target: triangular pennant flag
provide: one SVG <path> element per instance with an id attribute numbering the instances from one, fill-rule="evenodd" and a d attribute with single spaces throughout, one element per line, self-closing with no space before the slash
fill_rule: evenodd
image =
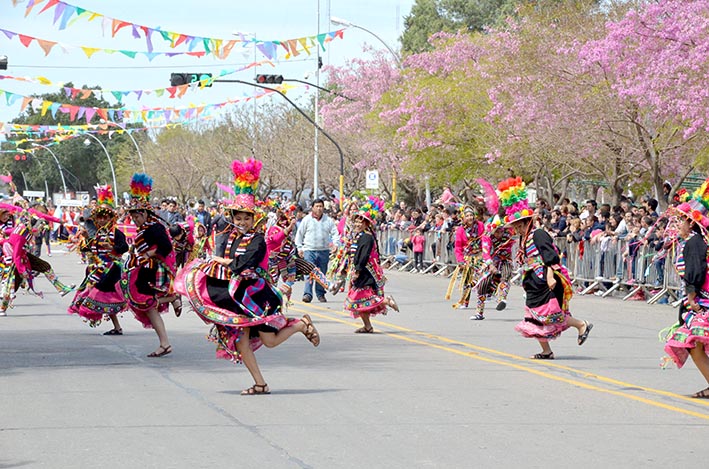
<path id="1" fill-rule="evenodd" d="M 44 51 L 46 56 L 50 53 L 52 48 L 58 43 L 55 42 L 37 39 L 38 44 Z"/>
<path id="2" fill-rule="evenodd" d="M 20 110 L 20 112 L 24 112 L 28 105 L 32 100 L 34 98 L 25 96 L 24 98 L 23 96 L 22 104 Z M 9 105 L 9 101 L 8 99 L 8 103 Z"/>
<path id="3" fill-rule="evenodd" d="M 310 52 L 308 43 L 307 38 L 303 37 L 304 38 L 299 38 L 298 41 L 306 53 L 308 55 L 312 54 Z"/>
<path id="4" fill-rule="evenodd" d="M 66 4 L 64 4 L 57 8 L 56 13 L 59 13 L 61 10 L 61 19 L 59 27 L 59 30 L 63 30 L 66 29 L 67 24 L 76 11 L 76 7 Z M 55 24 L 56 20 L 57 15 L 55 15 Z"/>
<path id="5" fill-rule="evenodd" d="M 141 26 L 141 28 L 145 35 L 148 52 L 152 52 L 153 51 L 153 47 L 151 39 L 151 35 L 153 31 L 153 30 L 145 26 Z"/>
<path id="6" fill-rule="evenodd" d="M 185 42 L 188 38 L 189 36 L 182 34 L 180 34 L 174 44 L 173 47 L 176 47 L 180 45 Z"/>
<path id="7" fill-rule="evenodd" d="M 52 116 L 52 118 L 56 119 L 56 114 L 60 107 L 61 107 L 61 103 L 55 103 L 57 102 L 53 103 L 52 103 L 50 107 Z"/>
<path id="8" fill-rule="evenodd" d="M 133 38 L 137 39 L 140 38 L 140 34 L 138 29 L 138 25 L 132 24 L 131 26 L 132 30 L 132 34 Z"/>
<path id="9" fill-rule="evenodd" d="M 33 38 L 33 37 L 20 34 L 18 35 L 19 39 L 22 44 L 26 47 L 28 47 L 35 38 Z"/>
<path id="10" fill-rule="evenodd" d="M 80 106 L 70 105 L 69 108 L 70 120 L 74 121 L 76 119 L 78 111 L 80 110 Z"/>
<path id="11" fill-rule="evenodd" d="M 127 22 L 114 19 L 112 22 L 111 33 L 112 31 L 112 37 L 115 37 L 117 32 L 121 29 L 125 27 L 130 26 L 130 23 Z"/>
<path id="12" fill-rule="evenodd" d="M 59 0 L 49 0 L 47 3 L 38 14 L 40 14 L 51 8 L 59 3 Z M 38 1 L 34 3 L 37 4 L 42 2 L 40 1 Z"/>
<path id="13" fill-rule="evenodd" d="M 100 118 L 104 120 L 108 120 L 108 116 L 107 111 L 105 108 L 99 108 L 97 111 L 98 114 Z"/>
<path id="14" fill-rule="evenodd" d="M 111 93 L 114 97 L 116 100 L 120 102 L 123 95 L 120 91 L 111 91 Z"/>
<path id="15" fill-rule="evenodd" d="M 135 58 L 137 54 L 137 52 L 135 51 L 119 50 L 119 52 L 131 58 Z"/>
<path id="16" fill-rule="evenodd" d="M 15 35 L 17 35 L 16 33 L 2 29 L 0 29 L 0 33 L 1 32 L 9 39 L 13 39 Z"/>
<path id="17" fill-rule="evenodd" d="M 84 52 L 86 54 L 87 58 L 91 58 L 93 54 L 99 51 L 101 49 L 86 47 L 82 46 L 81 48 Z"/>
<path id="18" fill-rule="evenodd" d="M 257 43 L 256 46 L 259 51 L 270 60 L 272 60 L 276 53 L 276 45 L 271 42 L 267 42 L 265 43 Z"/>
<path id="19" fill-rule="evenodd" d="M 297 49 L 297 40 L 293 39 L 287 41 L 291 52 L 294 57 L 299 55 L 299 53 Z"/>
<path id="20" fill-rule="evenodd" d="M 327 35 L 326 33 L 323 33 L 316 36 L 318 42 L 324 51 L 325 50 L 325 46 L 324 45 Z"/>
<path id="21" fill-rule="evenodd" d="M 44 116 L 52 104 L 52 102 L 50 101 L 42 101 L 41 111 L 41 115 Z"/>
<path id="22" fill-rule="evenodd" d="M 81 89 L 80 91 L 81 95 L 81 99 L 88 99 L 94 91 L 95 90 L 87 89 Z M 98 90 L 96 90 L 100 93 L 102 91 Z"/>
<path id="23" fill-rule="evenodd" d="M 85 114 L 86 122 L 89 123 L 91 123 L 90 122 L 95 114 L 96 114 L 96 108 L 85 108 Z"/>

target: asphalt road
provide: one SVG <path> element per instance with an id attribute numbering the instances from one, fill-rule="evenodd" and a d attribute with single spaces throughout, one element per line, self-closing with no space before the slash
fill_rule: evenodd
<path id="1" fill-rule="evenodd" d="M 8 317 L 0 318 L 0 468 L 189 468 L 218 467 L 278 468 L 545 467 L 703 467 L 706 463 L 704 446 L 709 436 L 709 401 L 688 399 L 687 395 L 707 386 L 691 363 L 681 370 L 659 368 L 663 352 L 657 331 L 673 322 L 677 312 L 666 306 L 578 296 L 571 301 L 573 314 L 596 324 L 586 344 L 578 348 L 574 329 L 552 343 L 557 360 L 540 362 L 526 358 L 539 350 L 537 344 L 518 335 L 513 328 L 522 316 L 522 289 L 513 287 L 507 310 L 498 313 L 491 304 L 485 321 L 469 321 L 470 311 L 455 311 L 442 299 L 448 279 L 390 271 L 388 291 L 396 296 L 402 311 L 375 320 L 376 335 L 352 334 L 358 323 L 342 313 L 342 294 L 325 303 L 300 304 L 301 285 L 296 285 L 289 315 L 311 314 L 323 338 L 320 347 L 314 348 L 299 334 L 276 349 L 260 349 L 256 355 L 273 394 L 266 396 L 239 396 L 241 390 L 253 384 L 245 368 L 214 358 L 214 346 L 205 339 L 209 328 L 188 310 L 178 319 L 171 312 L 165 318 L 174 353 L 159 359 L 145 358 L 158 345 L 154 331 L 142 329 L 129 312 L 122 316 L 125 336 L 102 336 L 109 323 L 93 329 L 65 312 L 71 297 L 60 298 L 43 278 L 36 282 L 46 293 L 45 299 L 20 293 Z M 84 269 L 73 254 L 54 254 L 50 261 L 64 281 L 79 283 Z"/>

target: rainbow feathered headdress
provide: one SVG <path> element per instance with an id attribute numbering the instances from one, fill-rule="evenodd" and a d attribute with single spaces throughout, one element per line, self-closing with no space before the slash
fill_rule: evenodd
<path id="1" fill-rule="evenodd" d="M 371 226 L 374 226 L 377 219 L 384 209 L 384 201 L 374 196 L 369 196 L 363 203 L 359 208 L 357 215 L 365 219 L 369 222 Z"/>
<path id="2" fill-rule="evenodd" d="M 521 177 L 517 177 L 504 180 L 498 184 L 499 198 L 500 204 L 505 210 L 504 224 L 509 224 L 522 219 L 533 216 L 533 210 L 529 207 L 527 190 L 524 182 Z"/>
<path id="3" fill-rule="evenodd" d="M 231 168 L 234 176 L 234 200 L 227 208 L 233 210 L 251 213 L 255 213 L 256 209 L 256 203 L 255 199 L 261 171 L 262 167 L 262 161 L 251 158 L 244 162 L 237 160 L 233 161 Z"/>
<path id="4" fill-rule="evenodd" d="M 145 173 L 135 173 L 132 177 L 130 184 L 130 196 L 131 198 L 128 210 L 152 210 L 152 207 L 150 203 L 150 196 L 152 189 L 153 179 Z"/>
<path id="5" fill-rule="evenodd" d="M 707 178 L 700 187 L 696 189 L 689 199 L 678 205 L 674 210 L 690 218 L 704 228 L 709 228 L 709 219 L 707 215 L 709 212 L 709 178 Z"/>
<path id="6" fill-rule="evenodd" d="M 92 212 L 92 216 L 103 213 L 110 216 L 114 216 L 114 211 L 116 207 L 115 200 L 111 185 L 95 186 L 97 201 L 96 208 Z"/>

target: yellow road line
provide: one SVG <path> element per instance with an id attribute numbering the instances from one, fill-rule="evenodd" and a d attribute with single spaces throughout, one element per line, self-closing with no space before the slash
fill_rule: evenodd
<path id="1" fill-rule="evenodd" d="M 460 345 L 475 351 L 464 351 L 408 337 L 392 334 L 383 330 L 382 334 L 397 339 L 434 348 L 481 361 L 509 367 L 557 381 L 577 386 L 586 389 L 614 395 L 675 412 L 703 419 L 709 420 L 709 414 L 692 411 L 650 399 L 619 391 L 608 389 L 573 379 L 559 376 L 520 364 L 483 356 L 476 351 L 480 351 L 519 361 L 529 361 L 531 359 L 451 339 L 433 334 L 426 333 L 380 321 L 372 321 L 374 324 L 417 335 L 451 344 Z M 596 380 L 604 383 L 627 387 L 633 387 L 646 392 L 672 398 L 683 400 L 693 404 L 708 405 L 707 403 L 678 394 L 637 385 L 621 381 L 569 367 L 545 362 L 545 366 L 575 373 L 585 378 Z M 349 325 L 358 326 L 359 322 L 352 321 L 295 308 L 290 308 L 297 311 L 309 313 L 317 317 L 338 322 Z M 348 317 L 348 314 L 314 305 L 308 305 L 308 307 Z"/>

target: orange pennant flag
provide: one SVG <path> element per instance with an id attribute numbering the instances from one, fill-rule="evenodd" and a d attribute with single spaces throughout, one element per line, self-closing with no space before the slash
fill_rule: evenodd
<path id="1" fill-rule="evenodd" d="M 51 49 L 58 43 L 54 42 L 40 39 L 36 39 L 40 47 L 44 50 L 45 54 L 45 56 L 48 56 L 51 51 Z"/>
<path id="2" fill-rule="evenodd" d="M 116 34 L 119 30 L 123 28 L 131 25 L 131 23 L 124 21 L 113 19 L 112 24 L 112 37 L 115 37 Z"/>
<path id="3" fill-rule="evenodd" d="M 299 53 L 297 49 L 297 40 L 293 39 L 291 39 L 287 41 L 289 45 L 290 50 L 293 56 L 295 57 L 299 55 Z"/>
<path id="4" fill-rule="evenodd" d="M 32 97 L 28 96 L 23 96 L 22 104 L 21 105 L 20 112 L 24 112 L 28 105 L 33 99 Z"/>
<path id="5" fill-rule="evenodd" d="M 87 89 L 83 89 L 81 90 L 80 91 L 81 95 L 81 99 L 88 99 L 91 95 L 93 91 L 94 90 Z"/>

